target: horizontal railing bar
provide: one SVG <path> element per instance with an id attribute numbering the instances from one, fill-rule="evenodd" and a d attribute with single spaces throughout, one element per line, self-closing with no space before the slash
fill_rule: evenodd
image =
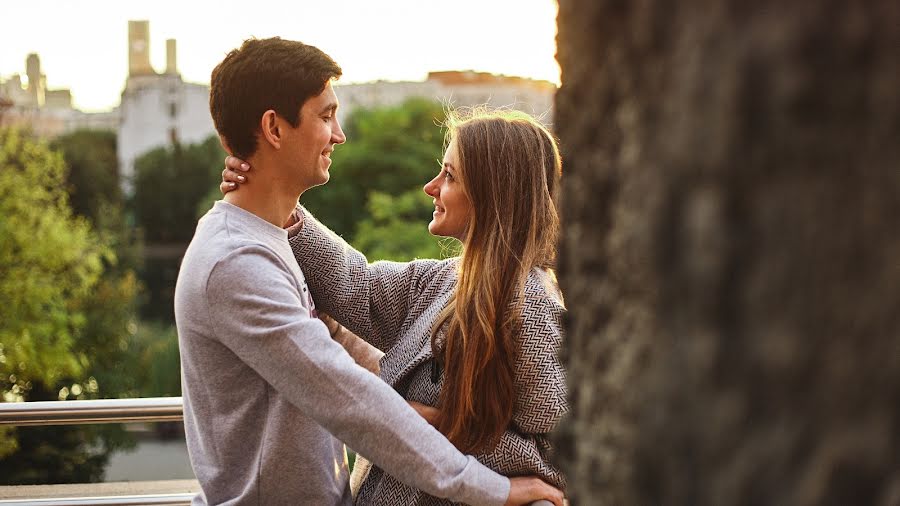
<path id="1" fill-rule="evenodd" d="M 183 420 L 183 403 L 181 397 L 162 397 L 154 398 L 118 399 L 0 403 L 0 425 L 17 425 L 21 426 L 114 423 L 149 422 L 179 421 Z"/>
<path id="2" fill-rule="evenodd" d="M 132 505 L 155 506 L 189 506 L 195 494 L 182 493 L 180 494 L 166 494 L 96 497 L 51 498 L 37 499 L 22 499 L 0 500 L 0 506 L 128 506 Z"/>

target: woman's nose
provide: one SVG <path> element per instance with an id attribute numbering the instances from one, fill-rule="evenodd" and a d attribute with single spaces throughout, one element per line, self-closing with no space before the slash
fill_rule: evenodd
<path id="1" fill-rule="evenodd" d="M 424 185 L 423 189 L 426 194 L 432 197 L 434 197 L 436 192 L 436 187 L 435 182 L 436 178 L 434 178 Z"/>

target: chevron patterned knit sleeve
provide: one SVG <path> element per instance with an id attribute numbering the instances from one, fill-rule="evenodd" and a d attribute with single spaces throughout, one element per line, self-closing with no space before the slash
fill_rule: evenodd
<path id="1" fill-rule="evenodd" d="M 562 315 L 565 310 L 561 302 L 549 294 L 543 287 L 539 276 L 532 275 L 526 282 L 526 294 L 522 311 L 522 331 L 520 339 L 520 352 L 516 364 L 516 400 L 512 423 L 492 452 L 477 457 L 489 467 L 508 476 L 536 474 L 552 485 L 565 489 L 565 477 L 551 462 L 553 450 L 548 436 L 568 410 L 565 372 L 559 357 L 563 337 L 562 328 Z"/>
<path id="2" fill-rule="evenodd" d="M 565 373 L 559 355 L 563 339 L 562 324 L 563 305 L 549 296 L 533 297 L 526 293 L 526 299 L 523 309 L 519 356 L 517 360 L 516 386 L 518 394 L 513 420 L 522 431 L 530 433 L 547 433 L 553 430 L 568 408 L 566 396 L 566 382 Z"/>
<path id="3" fill-rule="evenodd" d="M 434 260 L 420 260 L 404 263 L 383 261 L 369 264 L 363 255 L 318 221 L 305 209 L 298 205 L 298 212 L 303 215 L 302 228 L 289 230 L 291 247 L 308 283 L 317 308 L 326 312 L 343 325 L 381 350 L 386 352 L 399 340 L 403 323 L 406 319 L 411 303 L 416 300 L 421 279 L 430 275 L 441 262 Z"/>

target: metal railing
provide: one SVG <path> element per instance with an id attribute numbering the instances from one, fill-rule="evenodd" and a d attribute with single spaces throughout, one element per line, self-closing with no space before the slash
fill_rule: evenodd
<path id="1" fill-rule="evenodd" d="M 6 500 L 0 499 L 0 505 L 7 506 L 126 506 L 134 505 L 151 506 L 183 506 L 190 505 L 194 494 L 149 494 L 147 495 L 121 496 L 87 497 L 28 499 L 14 499 Z"/>
<path id="2" fill-rule="evenodd" d="M 86 424 L 183 421 L 183 402 L 181 397 L 160 398 L 118 399 L 5 403 L 0 402 L 0 425 L 36 426 Z M 135 505 L 158 506 L 190 505 L 194 493 L 176 493 L 171 494 L 122 495 L 112 496 L 11 499 L 0 499 L 0 506 L 21 506 L 25 505 L 42 506 L 118 506 Z"/>
<path id="3" fill-rule="evenodd" d="M 180 421 L 183 419 L 183 403 L 181 397 L 163 397 L 155 398 L 87 400 L 71 401 L 50 401 L 7 403 L 0 403 L 0 425 L 58 425 L 114 423 L 151 422 Z"/>
<path id="4" fill-rule="evenodd" d="M 183 401 L 181 397 L 119 399 L 6 403 L 0 402 L 0 425 L 36 426 L 111 423 L 183 421 Z M 154 506 L 190 506 L 194 493 L 177 493 L 172 494 L 119 495 L 115 496 L 79 497 L 32 499 L 0 499 L 0 506 L 131 506 L 135 505 Z M 550 501 L 537 501 L 530 506 L 551 506 Z"/>

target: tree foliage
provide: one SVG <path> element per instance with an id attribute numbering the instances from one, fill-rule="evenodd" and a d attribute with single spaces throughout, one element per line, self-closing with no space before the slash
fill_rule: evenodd
<path id="1" fill-rule="evenodd" d="M 107 261 L 103 274 L 92 291 L 91 296 L 77 301 L 77 308 L 85 313 L 85 324 L 80 333 L 80 344 L 91 359 L 91 376 L 101 386 L 101 395 L 105 397 L 128 397 L 136 395 L 141 385 L 135 381 L 131 361 L 134 355 L 127 350 L 136 328 L 136 296 L 142 289 L 135 272 L 141 265 L 141 244 L 128 222 L 123 193 L 121 188 L 116 153 L 116 136 L 111 131 L 79 130 L 54 140 L 52 147 L 61 151 L 68 169 L 66 189 L 73 212 L 89 220 L 101 243 L 107 244 L 116 254 L 115 261 Z"/>
<path id="2" fill-rule="evenodd" d="M 90 160 L 75 170 L 96 174 L 92 178 L 68 172 L 63 154 L 17 130 L 0 130 L 0 289 L 0 372 L 4 401 L 120 397 L 135 389 L 128 366 L 128 334 L 134 318 L 134 301 L 138 287 L 133 271 L 120 266 L 112 245 L 120 243 L 121 218 L 107 216 L 111 209 L 121 215 L 121 202 L 103 201 L 110 190 L 99 181 L 104 171 L 93 166 Z M 0 482 L 17 484 L 92 481 L 100 479 L 110 451 L 129 444 L 119 427 L 41 427 L 8 429 L 0 435 Z M 96 147 L 94 155 L 102 159 L 102 146 L 110 147 L 108 136 L 79 135 L 74 143 L 68 138 L 55 145 L 68 155 L 80 153 L 71 144 Z M 71 180 L 84 181 L 79 187 L 83 216 L 72 212 L 67 189 L 72 190 Z"/>
<path id="3" fill-rule="evenodd" d="M 366 218 L 359 222 L 353 245 L 365 254 L 369 261 L 384 260 L 407 261 L 413 258 L 438 258 L 455 254 L 459 243 L 452 239 L 440 239 L 428 233 L 427 226 L 433 206 L 429 197 L 422 190 L 410 190 L 396 196 L 376 191 L 370 192 Z"/>
<path id="4" fill-rule="evenodd" d="M 192 238 L 196 223 L 198 205 L 220 181 L 225 155 L 217 137 L 212 136 L 202 143 L 152 149 L 135 160 L 135 190 L 133 201 L 136 224 L 142 229 L 146 243 L 187 243 Z"/>
<path id="5" fill-rule="evenodd" d="M 55 139 L 50 147 L 62 152 L 67 167 L 66 188 L 69 195 L 69 204 L 75 214 L 86 217 L 95 225 L 106 219 L 123 217 L 121 212 L 109 212 L 110 206 L 120 210 L 124 200 L 119 177 L 116 134 L 112 131 L 78 130 Z"/>
<path id="6" fill-rule="evenodd" d="M 34 380 L 51 386 L 66 376 L 79 376 L 85 369 L 89 358 L 75 344 L 75 335 L 85 324 L 85 313 L 77 307 L 77 302 L 87 296 L 100 278 L 104 260 L 115 258 L 110 249 L 97 241 L 86 218 L 74 216 L 69 208 L 65 188 L 65 166 L 60 154 L 14 130 L 2 130 L 0 134 L 0 267 L 0 297 L 4 302 L 0 307 L 0 373 L 5 381 L 6 400 L 22 398 Z"/>

